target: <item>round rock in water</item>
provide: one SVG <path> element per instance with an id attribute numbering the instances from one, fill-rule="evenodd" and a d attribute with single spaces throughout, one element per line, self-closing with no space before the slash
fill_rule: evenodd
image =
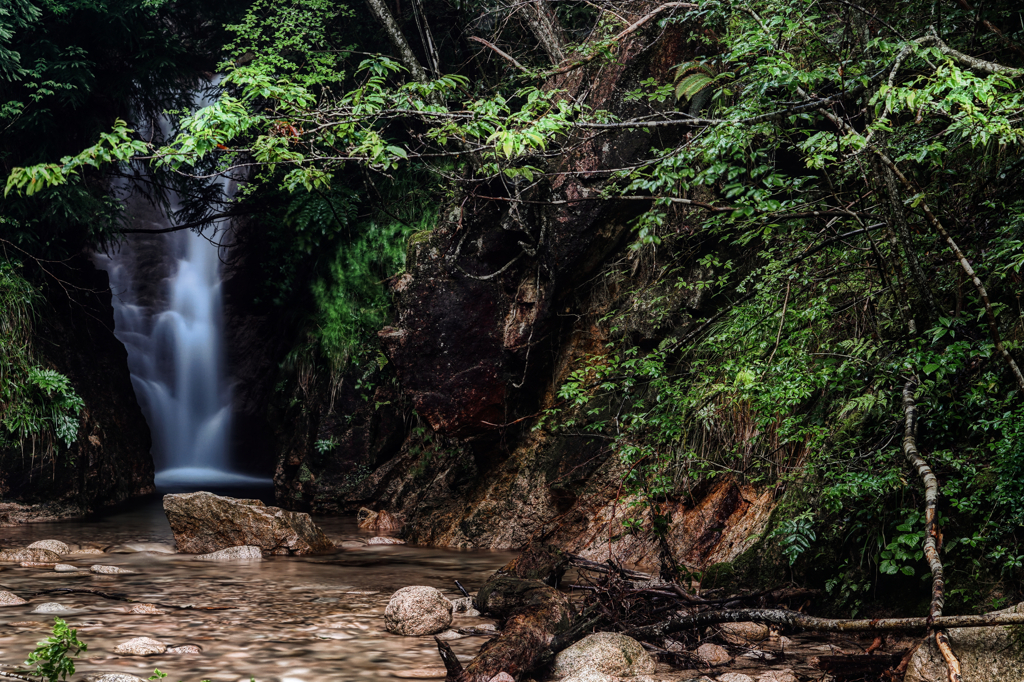
<path id="1" fill-rule="evenodd" d="M 131 574 L 136 573 L 136 571 L 121 568 L 116 566 L 104 565 L 94 565 L 89 568 L 92 572 L 100 574 Z"/>
<path id="2" fill-rule="evenodd" d="M 157 640 L 146 637 L 138 637 L 126 641 L 116 646 L 113 653 L 120 655 L 129 655 L 146 656 L 162 654 L 166 652 L 168 646 Z"/>
<path id="3" fill-rule="evenodd" d="M 68 610 L 64 605 L 54 602 L 49 602 L 38 605 L 33 611 L 33 613 L 60 613 Z"/>
<path id="4" fill-rule="evenodd" d="M 730 654 L 722 647 L 714 644 L 706 643 L 699 646 L 696 651 L 697 657 L 712 667 L 728 664 L 731 659 Z"/>
<path id="5" fill-rule="evenodd" d="M 263 557 L 261 548 L 257 546 L 248 545 L 242 546 L 230 547 L 210 553 L 199 555 L 193 558 L 198 560 L 211 561 L 262 561 Z"/>
<path id="6" fill-rule="evenodd" d="M 37 548 L 35 549 L 23 548 L 19 549 L 0 550 L 0 562 L 11 562 L 15 563 L 26 562 L 33 562 L 56 563 L 60 561 L 60 555 L 46 549 Z"/>
<path id="7" fill-rule="evenodd" d="M 376 537 L 368 538 L 366 545 L 403 545 L 407 543 L 403 540 L 396 538 L 384 536 L 380 536 Z"/>
<path id="8" fill-rule="evenodd" d="M 384 617 L 386 629 L 391 633 L 408 636 L 431 635 L 445 631 L 451 626 L 453 607 L 451 602 L 437 589 L 427 586 L 411 586 L 400 589 L 393 595 L 386 608 Z"/>
<path id="9" fill-rule="evenodd" d="M 62 541 L 49 539 L 34 542 L 28 546 L 28 549 L 43 549 L 48 550 L 56 554 L 61 555 L 69 554 L 71 551 L 70 547 Z"/>
<path id="10" fill-rule="evenodd" d="M 632 677 L 653 673 L 656 664 L 639 642 L 625 635 L 609 632 L 599 632 L 588 636 L 559 653 L 555 659 L 553 674 L 560 677 L 571 675 L 587 670 L 591 670 L 613 676 Z"/>
<path id="11" fill-rule="evenodd" d="M 0 591 L 0 607 L 5 606 L 13 606 L 22 605 L 28 603 L 27 601 L 8 591 Z"/>
<path id="12" fill-rule="evenodd" d="M 73 565 L 62 563 L 58 563 L 54 565 L 54 570 L 58 572 L 76 572 L 84 570 L 84 569 Z"/>
<path id="13" fill-rule="evenodd" d="M 146 682 L 143 679 L 126 673 L 108 673 L 98 676 L 88 677 L 88 682 Z"/>

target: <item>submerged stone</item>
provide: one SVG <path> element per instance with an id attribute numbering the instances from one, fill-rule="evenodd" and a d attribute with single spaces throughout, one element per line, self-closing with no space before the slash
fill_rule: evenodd
<path id="1" fill-rule="evenodd" d="M 102 574 L 133 574 L 137 572 L 129 569 L 124 569 L 116 566 L 106 565 L 94 565 L 89 568 L 93 573 Z"/>
<path id="2" fill-rule="evenodd" d="M 249 545 L 244 546 L 231 547 L 194 557 L 196 560 L 213 561 L 263 561 L 263 556 L 260 547 Z"/>
<path id="3" fill-rule="evenodd" d="M 179 552 L 205 554 L 232 547 L 243 546 L 256 546 L 272 554 L 310 554 L 333 551 L 334 546 L 321 529 L 314 524 L 308 514 L 288 511 L 275 507 L 268 507 L 258 500 L 225 497 L 206 492 L 171 494 L 164 496 L 164 508 Z"/>
<path id="4" fill-rule="evenodd" d="M 167 646 L 163 643 L 157 640 L 146 637 L 138 637 L 123 642 L 115 647 L 114 653 L 120 655 L 131 655 L 146 656 L 162 654 L 166 652 Z"/>

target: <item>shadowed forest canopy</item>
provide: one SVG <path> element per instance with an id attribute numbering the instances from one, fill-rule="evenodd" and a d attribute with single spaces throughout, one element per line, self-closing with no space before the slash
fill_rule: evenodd
<path id="1" fill-rule="evenodd" d="M 744 579 L 771 582 L 793 578 L 827 589 L 835 611 L 856 614 L 871 600 L 888 593 L 917 608 L 930 598 L 924 540 L 941 536 L 948 609 L 964 612 L 1019 600 L 1024 568 L 1024 408 L 1022 276 L 1024 261 L 1024 21 L 1016 2 L 855 2 L 843 0 L 762 0 L 750 2 L 418 1 L 258 0 L 243 2 L 17 0 L 0 15 L 0 163 L 7 178 L 0 228 L 6 260 L 37 286 L 51 286 L 42 262 L 118 240 L 128 222 L 110 188 L 145 166 L 153 175 L 147 190 L 159 205 L 161 182 L 197 199 L 173 217 L 182 230 L 209 227 L 219 215 L 243 218 L 259 236 L 257 303 L 289 325 L 289 348 L 273 381 L 295 406 L 316 380 L 354 382 L 368 402 L 384 381 L 403 387 L 376 333 L 394 319 L 392 282 L 415 271 L 415 244 L 443 245 L 450 273 L 497 285 L 528 275 L 551 305 L 588 324 L 594 342 L 573 357 L 547 397 L 513 400 L 505 422 L 569 437 L 600 439 L 620 464 L 621 495 L 634 509 L 623 531 L 666 539 L 670 507 L 725 476 L 773 492 L 780 506 Z M 564 218 L 600 204 L 629 225 L 625 237 L 592 269 L 571 271 L 553 253 Z M 511 245 L 498 260 L 468 262 L 475 214 L 500 223 Z M 506 383 L 512 397 L 537 388 L 556 372 L 538 350 Z M 925 513 L 925 493 L 904 442 L 907 433 L 942 485 L 935 518 Z M 219 173 L 239 180 L 237 197 L 212 196 L 206 179 Z M 23 393 L 3 393 L 5 437 L 19 438 L 10 416 Z M 661 541 L 664 576 L 691 570 Z M 415 403 L 420 433 L 447 428 Z M 20 344 L 19 320 L 4 319 L 4 344 Z M 336 434 L 324 432 L 314 445 L 322 460 L 331 454 Z M 151 122 L 168 110 L 176 130 L 164 138 Z M 591 163 L 602 144 L 621 151 Z M 607 81 L 638 62 L 643 72 Z M 917 420 L 905 430 L 908 394 Z"/>

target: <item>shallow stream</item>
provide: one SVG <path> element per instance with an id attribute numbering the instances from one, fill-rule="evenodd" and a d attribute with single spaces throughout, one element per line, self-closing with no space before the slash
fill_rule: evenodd
<path id="1" fill-rule="evenodd" d="M 57 602 L 72 610 L 60 614 L 89 646 L 76 663 L 75 682 L 104 671 L 129 673 L 145 679 L 157 668 L 168 674 L 167 681 L 260 682 L 301 682 L 422 677 L 444 671 L 432 637 L 399 637 L 383 630 L 383 611 L 393 592 L 408 585 L 430 585 L 454 598 L 462 596 L 453 582 L 458 579 L 470 592 L 479 588 L 491 573 L 514 557 L 512 553 L 417 548 L 398 545 L 365 546 L 312 557 L 273 557 L 258 563 L 196 561 L 189 555 L 163 554 L 151 551 L 116 553 L 118 545 L 150 542 L 173 548 L 173 539 L 158 498 L 127 511 L 91 520 L 0 527 L 0 547 L 23 547 L 41 538 L 109 548 L 112 553 L 66 556 L 67 562 L 86 568 L 97 563 L 135 570 L 134 574 L 57 573 L 53 568 L 27 568 L 8 564 L 0 569 L 0 587 L 29 600 L 28 605 L 0 607 L 0 670 L 10 670 L 22 663 L 38 641 L 49 634 L 54 614 L 32 612 L 40 603 Z M 115 645 L 141 635 L 172 645 L 199 645 L 200 654 L 165 654 L 147 657 L 114 655 Z M 352 518 L 314 518 L 336 545 L 372 535 L 360 531 Z M 485 639 L 475 636 L 449 642 L 456 654 L 469 660 Z M 162 614 L 129 614 L 132 604 L 117 597 L 159 605 Z M 456 613 L 453 628 L 492 622 Z M 110 595 L 58 592 L 62 588 L 98 591 Z"/>

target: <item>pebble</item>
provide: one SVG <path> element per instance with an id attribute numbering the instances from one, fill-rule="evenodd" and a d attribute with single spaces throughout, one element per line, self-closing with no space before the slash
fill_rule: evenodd
<path id="1" fill-rule="evenodd" d="M 508 673 L 503 670 L 496 675 L 490 678 L 489 682 L 516 682 L 514 678 Z"/>
<path id="2" fill-rule="evenodd" d="M 170 647 L 166 649 L 165 653 L 170 654 L 188 655 L 193 654 L 200 654 L 202 651 L 201 647 L 194 645 L 180 645 L 178 646 Z"/>
<path id="3" fill-rule="evenodd" d="M 420 668 L 402 671 L 396 671 L 392 672 L 393 676 L 401 678 L 416 679 L 446 678 L 447 672 L 445 668 Z"/>
<path id="4" fill-rule="evenodd" d="M 76 554 L 96 555 L 105 553 L 102 549 L 91 547 L 81 547 L 76 549 L 71 553 Z"/>
<path id="5" fill-rule="evenodd" d="M 727 651 L 722 647 L 714 644 L 704 643 L 699 646 L 696 651 L 696 655 L 708 665 L 714 667 L 727 664 L 732 659 Z"/>
<path id="6" fill-rule="evenodd" d="M 121 568 L 116 566 L 104 565 L 93 565 L 89 568 L 92 572 L 100 574 L 131 574 L 136 573 L 136 571 Z"/>
<path id="7" fill-rule="evenodd" d="M 167 646 L 157 640 L 146 637 L 138 637 L 126 641 L 116 646 L 113 653 L 120 655 L 130 655 L 147 656 L 161 654 L 167 650 Z"/>
<path id="8" fill-rule="evenodd" d="M 82 568 L 69 564 L 62 563 L 58 563 L 54 565 L 54 570 L 58 572 L 77 572 L 83 570 Z"/>
<path id="9" fill-rule="evenodd" d="M 719 630 L 723 638 L 727 641 L 734 644 L 745 644 L 751 642 L 755 642 L 762 641 L 768 638 L 770 633 L 768 626 L 758 623 L 750 622 L 738 622 L 734 623 L 723 623 L 718 625 Z"/>
<path id="10" fill-rule="evenodd" d="M 49 602 L 38 605 L 32 612 L 35 613 L 57 613 L 64 612 L 68 610 L 64 605 L 54 602 Z"/>
<path id="11" fill-rule="evenodd" d="M 42 549 L 51 551 L 59 555 L 69 554 L 71 551 L 70 547 L 62 541 L 50 539 L 44 539 L 28 545 L 28 549 Z"/>
<path id="12" fill-rule="evenodd" d="M 143 679 L 129 674 L 121 673 L 109 673 L 94 677 L 88 678 L 89 682 L 146 682 Z"/>
<path id="13" fill-rule="evenodd" d="M 22 605 L 28 603 L 27 601 L 8 591 L 0 591 L 0 607 L 5 606 L 11 606 Z"/>
<path id="14" fill-rule="evenodd" d="M 726 673 L 715 678 L 719 682 L 754 682 L 753 678 L 745 674 L 732 672 L 733 673 Z"/>
<path id="15" fill-rule="evenodd" d="M 132 614 L 144 614 L 153 615 L 165 613 L 166 612 L 153 604 L 145 603 L 138 603 L 132 605 L 128 612 Z"/>
<path id="16" fill-rule="evenodd" d="M 369 538 L 367 541 L 367 545 L 403 545 L 407 543 L 405 541 L 397 538 L 382 536 Z"/>

